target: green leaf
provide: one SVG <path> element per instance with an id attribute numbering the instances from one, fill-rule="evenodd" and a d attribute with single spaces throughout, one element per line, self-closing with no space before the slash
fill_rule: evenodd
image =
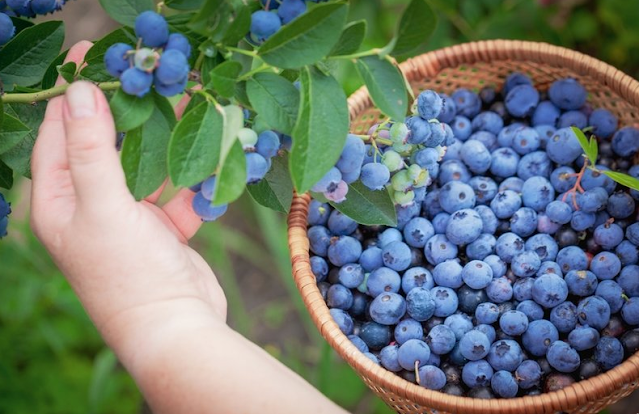
<path id="1" fill-rule="evenodd" d="M 27 136 L 31 131 L 29 127 L 25 125 L 18 119 L 8 114 L 5 114 L 2 129 L 0 129 L 0 154 L 3 154 L 15 146 Z"/>
<path id="2" fill-rule="evenodd" d="M 629 188 L 639 191 L 639 180 L 636 178 L 622 173 L 611 171 L 599 171 L 604 174 L 616 182 Z"/>
<path id="3" fill-rule="evenodd" d="M 255 184 L 247 186 L 248 191 L 255 201 L 266 207 L 282 213 L 288 213 L 292 202 L 293 192 L 293 184 L 291 180 L 288 168 L 288 158 L 286 154 L 272 158 L 272 167 L 263 180 Z"/>
<path id="4" fill-rule="evenodd" d="M 164 3 L 167 7 L 177 10 L 196 10 L 200 8 L 204 2 L 204 0 L 165 0 Z"/>
<path id="5" fill-rule="evenodd" d="M 23 18 L 11 17 L 11 19 L 15 27 L 15 36 L 23 30 L 30 27 L 34 26 L 34 23 L 30 21 Z"/>
<path id="6" fill-rule="evenodd" d="M 355 53 L 360 47 L 366 35 L 367 25 L 366 20 L 357 20 L 346 25 L 338 41 L 329 54 L 329 56 L 349 55 Z"/>
<path id="7" fill-rule="evenodd" d="M 141 13 L 148 10 L 155 10 L 155 5 L 153 0 L 99 0 L 100 4 L 110 17 L 119 23 L 129 27 L 133 27 L 137 16 Z"/>
<path id="8" fill-rule="evenodd" d="M 191 20 L 189 27 L 194 31 L 203 35 L 207 35 L 217 27 L 221 23 L 223 15 L 220 10 L 227 6 L 224 0 L 206 0 L 204 4 Z"/>
<path id="9" fill-rule="evenodd" d="M 136 199 L 140 200 L 151 194 L 161 186 L 167 175 L 167 167 L 166 163 L 168 146 L 171 135 L 171 131 L 176 122 L 172 107 L 166 99 L 158 96 L 155 97 L 155 106 L 153 95 L 149 95 L 151 103 L 150 105 L 151 113 L 146 123 L 128 132 L 124 140 L 122 152 L 122 163 L 126 176 L 127 185 Z"/>
<path id="10" fill-rule="evenodd" d="M 182 118 L 173 131 L 169 145 L 168 159 L 169 175 L 174 185 L 188 187 L 202 181 L 210 176 L 215 170 L 220 160 L 221 144 L 224 128 L 224 120 L 222 109 L 209 102 L 204 102 L 193 109 Z"/>
<path id="11" fill-rule="evenodd" d="M 329 54 L 339 39 L 348 14 L 348 5 L 342 2 L 333 2 L 319 5 L 313 8 L 288 24 L 272 36 L 260 47 L 258 54 L 267 64 L 282 68 L 299 68 L 306 65 L 313 64 Z"/>
<path id="12" fill-rule="evenodd" d="M 229 60 L 215 67 L 210 73 L 210 82 L 212 87 L 223 97 L 230 98 L 234 96 L 235 90 L 235 85 L 238 77 L 242 69 L 242 65 L 238 62 Z"/>
<path id="13" fill-rule="evenodd" d="M 407 93 L 403 76 L 397 67 L 386 59 L 381 59 L 377 56 L 368 56 L 356 60 L 356 67 L 359 74 L 364 81 L 368 89 L 374 104 L 385 114 L 396 120 L 404 120 L 408 106 Z"/>
<path id="14" fill-rule="evenodd" d="M 247 175 L 246 166 L 246 158 L 241 143 L 235 139 L 217 174 L 216 189 L 213 201 L 213 205 L 221 205 L 231 203 L 240 197 L 243 193 L 246 186 L 246 179 Z"/>
<path id="15" fill-rule="evenodd" d="M 596 162 L 598 154 L 598 148 L 597 144 L 596 139 L 591 138 L 589 142 L 588 138 L 585 135 L 582 130 L 574 126 L 571 128 L 584 152 L 590 161 L 591 165 L 596 165 Z"/>
<path id="16" fill-rule="evenodd" d="M 68 83 L 72 83 L 74 80 L 76 72 L 77 67 L 75 62 L 68 62 L 65 64 L 61 65 L 57 67 L 57 70 L 60 76 Z"/>
<path id="17" fill-rule="evenodd" d="M 13 185 L 13 173 L 12 169 L 1 161 L 0 162 L 0 187 L 7 189 L 11 189 Z"/>
<path id="18" fill-rule="evenodd" d="M 329 202 L 334 208 L 361 224 L 368 225 L 376 225 L 397 226 L 397 219 L 395 207 L 388 191 L 381 190 L 375 191 L 369 189 L 363 185 L 359 180 L 349 185 L 349 189 L 346 196 L 346 200 L 340 203 Z M 322 195 L 313 193 L 313 197 L 324 202 L 328 201 Z"/>
<path id="19" fill-rule="evenodd" d="M 167 21 L 171 33 L 178 32 L 186 36 L 195 52 L 191 56 L 190 60 L 194 63 L 197 58 L 197 54 L 196 52 L 200 44 L 206 40 L 206 37 L 192 30 L 190 26 L 191 21 L 195 15 L 195 13 L 180 13 L 165 17 Z"/>
<path id="20" fill-rule="evenodd" d="M 148 94 L 141 98 L 130 95 L 119 89 L 114 94 L 110 101 L 110 107 L 113 114 L 117 131 L 128 131 L 136 128 L 145 123 L 152 115 L 154 108 L 154 100 L 152 94 Z"/>
<path id="21" fill-rule="evenodd" d="M 50 63 L 58 56 L 64 40 L 64 27 L 61 21 L 48 21 L 25 29 L 16 36 L 0 50 L 0 77 L 6 91 L 12 91 L 14 85 L 29 86 L 40 83 Z"/>
<path id="22" fill-rule="evenodd" d="M 41 85 L 42 89 L 49 89 L 55 86 L 55 84 L 59 75 L 58 72 L 58 66 L 62 65 L 68 53 L 68 50 L 66 50 L 55 59 L 49 66 L 45 72 L 43 76 L 42 83 Z"/>
<path id="23" fill-rule="evenodd" d="M 32 151 L 36 140 L 37 134 L 43 119 L 47 104 L 43 101 L 31 105 L 13 104 L 9 105 L 5 105 L 5 116 L 10 115 L 18 119 L 31 130 L 20 142 L 19 142 L 8 151 L 0 155 L 0 159 L 8 166 L 16 172 L 28 178 L 32 177 L 30 168 Z"/>
<path id="24" fill-rule="evenodd" d="M 250 30 L 251 18 L 251 12 L 250 8 L 245 6 L 240 8 L 236 13 L 234 18 L 230 25 L 227 29 L 222 40 L 223 43 L 229 45 L 235 45 L 243 39 Z"/>
<path id="25" fill-rule="evenodd" d="M 391 55 L 396 56 L 409 54 L 415 51 L 428 40 L 436 28 L 437 20 L 437 16 L 426 0 L 412 0 L 405 10 L 398 25 L 396 34 L 390 44 L 383 49 L 388 50 Z"/>
<path id="26" fill-rule="evenodd" d="M 299 111 L 300 93 L 291 82 L 273 73 L 257 73 L 247 82 L 247 91 L 250 102 L 255 111 L 263 117 L 267 124 L 279 132 L 290 135 L 295 125 Z"/>
<path id="27" fill-rule="evenodd" d="M 308 191 L 338 160 L 345 142 L 349 126 L 349 118 L 346 97 L 342 88 L 332 76 L 326 76 L 315 69 L 308 67 L 301 71 L 301 102 L 297 122 L 293 131 L 293 144 L 289 164 L 293 181 L 298 192 L 302 193 Z"/>
<path id="28" fill-rule="evenodd" d="M 118 361 L 115 355 L 110 349 L 105 347 L 95 356 L 91 382 L 89 388 L 89 394 L 88 401 L 91 408 L 90 412 L 98 412 L 99 408 L 104 402 L 108 393 L 109 378 L 110 379 L 117 367 Z"/>

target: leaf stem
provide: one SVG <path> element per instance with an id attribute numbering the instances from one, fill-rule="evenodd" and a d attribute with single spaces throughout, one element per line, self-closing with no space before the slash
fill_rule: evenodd
<path id="1" fill-rule="evenodd" d="M 200 71 L 204 61 L 205 55 L 205 53 L 201 51 L 194 65 L 194 70 Z"/>
<path id="2" fill-rule="evenodd" d="M 362 135 L 352 134 L 362 139 L 363 141 L 368 142 L 377 143 L 389 146 L 393 146 L 393 142 L 389 139 L 380 138 L 367 135 Z"/>
<path id="3" fill-rule="evenodd" d="M 32 93 L 11 93 L 2 95 L 2 103 L 17 103 L 32 104 L 36 102 L 47 100 L 64 94 L 69 86 L 69 84 L 66 84 L 58 86 L 45 90 Z M 118 80 L 113 82 L 105 82 L 96 84 L 102 91 L 110 91 L 120 89 L 120 83 Z"/>
<path id="4" fill-rule="evenodd" d="M 241 81 L 249 79 L 252 76 L 257 73 L 265 71 L 269 69 L 272 71 L 272 67 L 266 64 L 262 64 L 262 65 L 249 71 L 242 75 L 238 77 L 238 81 Z"/>
<path id="5" fill-rule="evenodd" d="M 229 46 L 225 46 L 226 50 L 237 53 L 246 55 L 252 57 L 257 57 L 257 53 L 255 51 L 247 50 L 236 47 Z"/>
<path id="6" fill-rule="evenodd" d="M 326 59 L 331 60 L 344 60 L 357 59 L 357 58 L 370 56 L 377 55 L 382 51 L 378 48 L 374 48 L 372 49 L 352 54 L 347 55 L 331 56 Z"/>

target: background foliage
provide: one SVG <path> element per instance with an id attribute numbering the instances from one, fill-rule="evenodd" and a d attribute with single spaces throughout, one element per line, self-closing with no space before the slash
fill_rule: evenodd
<path id="1" fill-rule="evenodd" d="M 136 413 L 144 410 L 142 399 L 130 378 L 118 365 L 113 355 L 104 345 L 62 276 L 30 231 L 28 223 L 28 183 L 25 179 L 6 195 L 15 207 L 10 236 L 0 243 L 0 401 L 0 413 Z M 229 300 L 231 325 L 297 371 L 331 398 L 350 410 L 363 413 L 388 411 L 320 338 L 306 313 L 290 275 L 284 217 L 257 205 L 246 195 L 221 222 L 205 225 L 193 242 L 196 247 L 212 265 L 225 288 Z M 564 0 L 544 8 L 536 0 L 429 0 L 441 18 L 425 51 L 470 40 L 496 38 L 513 38 L 549 42 L 582 51 L 614 65 L 635 77 L 639 77 L 639 9 L 633 0 Z M 393 34 L 398 13 L 409 0 L 352 0 L 349 20 L 367 19 L 368 32 L 363 49 L 384 46 Z M 345 63 L 338 67 L 339 79 L 348 95 L 361 85 L 353 64 Z M 611 412 L 628 412 L 638 404 L 627 403 L 612 408 Z M 76 8 L 91 0 L 79 0 Z"/>

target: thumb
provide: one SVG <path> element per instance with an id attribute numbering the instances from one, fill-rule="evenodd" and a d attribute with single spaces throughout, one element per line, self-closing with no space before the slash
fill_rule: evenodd
<path id="1" fill-rule="evenodd" d="M 113 118 L 103 92 L 89 82 L 76 82 L 70 86 L 66 92 L 63 110 L 68 162 L 79 208 L 108 208 L 115 202 L 125 199 L 132 199 L 126 185 L 124 175 L 115 146 L 115 128 Z"/>

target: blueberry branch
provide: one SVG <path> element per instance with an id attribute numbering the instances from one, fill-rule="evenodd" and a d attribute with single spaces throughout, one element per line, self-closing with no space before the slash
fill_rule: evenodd
<path id="1" fill-rule="evenodd" d="M 376 48 L 348 55 L 331 56 L 326 59 L 331 60 L 347 60 L 370 56 L 377 55 L 381 52 L 381 49 L 377 48 Z"/>
<path id="2" fill-rule="evenodd" d="M 32 104 L 36 102 L 47 100 L 64 94 L 69 86 L 69 84 L 65 84 L 41 91 L 32 93 L 11 93 L 2 95 L 2 103 L 17 103 Z M 120 88 L 120 83 L 118 80 L 113 82 L 105 82 L 96 84 L 102 91 L 112 91 Z"/>

